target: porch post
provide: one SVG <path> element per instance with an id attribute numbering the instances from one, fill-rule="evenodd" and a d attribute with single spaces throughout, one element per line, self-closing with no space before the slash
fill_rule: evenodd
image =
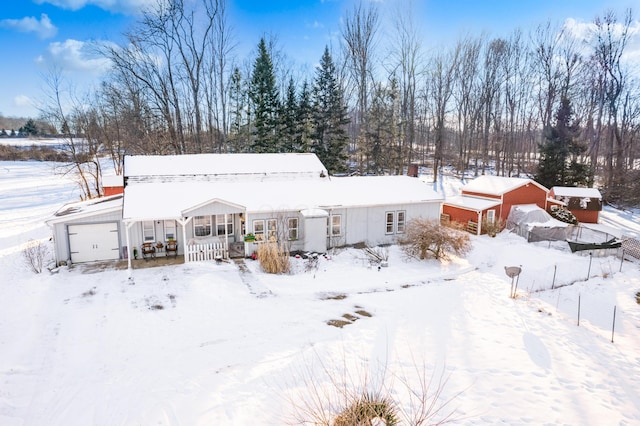
<path id="1" fill-rule="evenodd" d="M 228 214 L 226 213 L 224 214 L 225 232 L 225 238 L 224 257 L 226 258 L 230 257 L 228 255 L 228 226 L 227 228 L 228 220 Z"/>
<path id="2" fill-rule="evenodd" d="M 130 241 L 130 230 L 134 223 L 134 222 L 125 221 L 125 228 L 127 248 L 127 263 L 128 277 L 131 278 L 132 276 L 132 250 Z"/>
<path id="3" fill-rule="evenodd" d="M 188 254 L 187 245 L 186 232 L 186 228 L 189 222 L 191 221 L 192 217 L 189 217 L 185 219 L 187 220 L 179 219 L 178 221 L 182 226 L 183 246 L 183 250 L 185 262 L 186 263 L 190 261 Z"/>
<path id="4" fill-rule="evenodd" d="M 478 212 L 478 217 L 477 234 L 478 236 L 481 235 L 482 227 L 482 210 Z"/>

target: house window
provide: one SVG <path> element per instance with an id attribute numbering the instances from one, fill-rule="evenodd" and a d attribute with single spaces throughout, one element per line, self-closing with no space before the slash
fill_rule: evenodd
<path id="1" fill-rule="evenodd" d="M 277 241 L 277 219 L 268 219 L 267 222 L 267 237 L 269 241 Z"/>
<path id="2" fill-rule="evenodd" d="M 394 212 L 386 212 L 386 234 L 393 234 L 394 230 L 394 226 L 395 218 Z"/>
<path id="3" fill-rule="evenodd" d="M 226 215 L 226 223 L 225 220 L 225 215 L 224 214 L 215 216 L 216 220 L 216 225 L 217 235 L 233 235 L 233 215 Z M 226 232 L 224 231 L 226 227 Z"/>
<path id="4" fill-rule="evenodd" d="M 164 223 L 165 240 L 176 240 L 176 224 L 174 220 L 165 220 Z"/>
<path id="5" fill-rule="evenodd" d="M 298 238 L 298 218 L 288 218 L 287 222 L 288 226 L 288 239 L 291 240 L 297 240 Z"/>
<path id="6" fill-rule="evenodd" d="M 487 222 L 491 224 L 493 224 L 495 221 L 495 210 L 488 210 L 486 216 Z"/>
<path id="7" fill-rule="evenodd" d="M 386 233 L 387 235 L 396 233 L 400 234 L 405 232 L 405 211 L 398 211 L 394 212 L 385 212 L 386 220 Z"/>
<path id="8" fill-rule="evenodd" d="M 144 221 L 143 224 L 143 234 L 144 242 L 151 242 L 156 240 L 155 235 L 154 221 Z"/>
<path id="9" fill-rule="evenodd" d="M 399 211 L 398 210 L 397 215 L 396 233 L 401 234 L 405 232 L 406 216 L 406 212 L 404 211 Z"/>
<path id="10" fill-rule="evenodd" d="M 341 235 L 341 216 L 339 215 L 332 215 L 328 217 L 328 229 L 327 231 L 329 236 L 332 237 Z"/>
<path id="11" fill-rule="evenodd" d="M 263 220 L 254 220 L 253 223 L 253 232 L 255 236 L 255 240 L 258 241 L 264 241 L 265 231 L 265 221 Z"/>
<path id="12" fill-rule="evenodd" d="M 211 236 L 211 216 L 194 216 L 194 235 L 197 237 L 202 237 Z"/>

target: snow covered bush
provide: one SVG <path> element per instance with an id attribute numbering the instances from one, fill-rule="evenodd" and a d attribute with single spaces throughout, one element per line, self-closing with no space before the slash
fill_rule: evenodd
<path id="1" fill-rule="evenodd" d="M 397 240 L 402 250 L 408 256 L 422 260 L 432 257 L 438 260 L 447 260 L 451 254 L 460 255 L 464 255 L 471 249 L 471 245 L 469 235 L 465 232 L 450 226 L 443 226 L 436 220 L 431 220 L 420 218 L 416 218 L 408 221 L 405 235 Z"/>
<path id="2" fill-rule="evenodd" d="M 29 240 L 24 249 L 23 250 L 23 254 L 26 265 L 30 268 L 33 272 L 38 274 L 42 272 L 43 267 L 49 256 L 49 251 L 46 245 L 45 245 L 40 241 Z"/>
<path id="3" fill-rule="evenodd" d="M 286 246 L 275 241 L 271 241 L 259 244 L 257 252 L 257 257 L 263 270 L 268 273 L 277 274 L 286 273 L 290 272 L 291 265 L 290 262 L 289 250 Z"/>
<path id="4" fill-rule="evenodd" d="M 578 221 L 574 214 L 570 211 L 568 209 L 556 206 L 552 206 L 550 211 L 550 215 L 556 219 L 566 223 L 573 224 L 578 224 Z"/>

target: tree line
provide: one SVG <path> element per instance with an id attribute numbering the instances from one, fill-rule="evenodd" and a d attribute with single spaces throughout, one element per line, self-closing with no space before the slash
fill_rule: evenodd
<path id="1" fill-rule="evenodd" d="M 90 161 L 93 155 L 107 152 L 119 172 L 124 154 L 178 154 L 212 152 L 316 152 L 331 173 L 400 174 L 412 163 L 430 167 L 435 182 L 444 166 L 450 166 L 460 173 L 539 176 L 545 185 L 598 185 L 611 201 L 629 199 L 630 193 L 637 193 L 640 116 L 638 76 L 624 59 L 636 22 L 630 9 L 620 17 L 611 10 L 594 19 L 586 36 L 578 37 L 569 27 L 546 22 L 526 31 L 515 29 L 506 37 L 490 37 L 484 34 L 463 36 L 450 45 L 427 51 L 414 14 L 408 9 L 391 14 L 383 21 L 377 3 L 359 3 L 346 11 L 341 23 L 339 45 L 319 52 L 319 65 L 308 75 L 293 66 L 272 35 L 257 41 L 255 56 L 238 61 L 236 39 L 223 0 L 160 0 L 125 35 L 125 43 L 100 46 L 99 53 L 110 60 L 113 68 L 97 90 L 81 99 L 65 99 L 62 74 L 52 71 L 43 116 L 64 134 L 84 136 L 71 139 L 72 158 Z M 381 38 L 384 23 L 393 36 Z"/>

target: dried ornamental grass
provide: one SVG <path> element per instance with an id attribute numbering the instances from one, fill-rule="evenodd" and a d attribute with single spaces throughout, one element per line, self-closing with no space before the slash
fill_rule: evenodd
<path id="1" fill-rule="evenodd" d="M 289 250 L 284 245 L 274 241 L 259 244 L 257 252 L 257 257 L 263 270 L 267 273 L 278 274 L 286 273 L 290 272 L 291 265 L 290 262 Z"/>

